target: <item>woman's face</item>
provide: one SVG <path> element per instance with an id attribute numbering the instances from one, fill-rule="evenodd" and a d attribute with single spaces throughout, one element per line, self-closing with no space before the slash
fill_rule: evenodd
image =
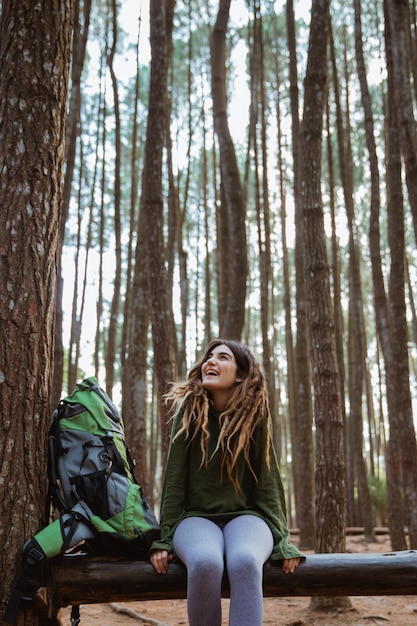
<path id="1" fill-rule="evenodd" d="M 225 344 L 221 344 L 212 349 L 207 355 L 206 359 L 202 364 L 201 368 L 202 382 L 203 387 L 209 392 L 215 404 L 216 408 L 224 408 L 236 384 L 240 380 L 237 376 L 237 366 L 234 354 Z"/>

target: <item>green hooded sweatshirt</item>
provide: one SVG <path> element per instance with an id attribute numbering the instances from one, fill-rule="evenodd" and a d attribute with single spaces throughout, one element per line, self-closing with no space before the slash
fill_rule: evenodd
<path id="1" fill-rule="evenodd" d="M 238 494 L 225 473 L 221 469 L 221 453 L 216 447 L 220 429 L 219 412 L 211 411 L 209 422 L 210 433 L 208 463 L 202 465 L 202 452 L 200 446 L 200 437 L 186 439 L 184 434 L 173 440 L 182 423 L 182 415 L 178 414 L 174 419 L 162 492 L 160 518 L 160 539 L 152 544 L 151 549 L 166 549 L 170 554 L 174 554 L 172 538 L 178 524 L 185 518 L 199 516 L 222 524 L 237 516 L 248 514 L 259 516 L 267 523 L 273 533 L 274 545 L 270 559 L 272 563 L 288 558 L 305 556 L 289 541 L 289 532 L 286 519 L 286 510 L 283 486 L 271 437 L 268 442 L 269 447 L 270 467 L 268 468 L 265 458 L 267 415 L 256 428 L 250 450 L 250 462 L 257 479 L 250 470 L 242 452 L 238 461 L 238 480 L 240 488 Z"/>

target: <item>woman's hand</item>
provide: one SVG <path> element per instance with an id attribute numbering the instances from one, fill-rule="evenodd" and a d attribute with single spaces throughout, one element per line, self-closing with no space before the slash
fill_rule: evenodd
<path id="1" fill-rule="evenodd" d="M 282 567 L 282 571 L 287 574 L 289 573 L 293 573 L 295 569 L 298 565 L 300 562 L 300 558 L 296 558 L 284 559 Z"/>
<path id="2" fill-rule="evenodd" d="M 156 549 L 152 551 L 150 556 L 150 560 L 155 570 L 159 574 L 166 574 L 168 567 L 168 562 L 173 560 L 173 555 L 169 555 L 167 550 Z"/>

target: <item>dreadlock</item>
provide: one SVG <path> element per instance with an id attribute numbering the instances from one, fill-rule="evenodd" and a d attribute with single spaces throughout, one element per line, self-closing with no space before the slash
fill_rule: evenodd
<path id="1" fill-rule="evenodd" d="M 167 402 L 171 403 L 172 414 L 182 412 L 182 423 L 174 439 L 183 434 L 192 441 L 199 435 L 202 454 L 202 465 L 209 463 L 208 453 L 210 436 L 208 426 L 211 403 L 209 393 L 202 387 L 202 378 L 201 367 L 213 350 L 220 345 L 225 345 L 233 352 L 237 365 L 237 372 L 242 381 L 238 382 L 225 410 L 220 415 L 220 431 L 214 452 L 221 451 L 221 472 L 225 470 L 236 491 L 239 491 L 237 460 L 242 452 L 253 476 L 257 478 L 250 462 L 250 446 L 256 426 L 269 414 L 268 394 L 264 375 L 258 363 L 250 351 L 237 341 L 217 339 L 208 345 L 203 356 L 189 372 L 185 381 L 174 383 L 165 397 Z M 265 459 L 269 469 L 269 438 L 270 420 L 266 419 Z"/>

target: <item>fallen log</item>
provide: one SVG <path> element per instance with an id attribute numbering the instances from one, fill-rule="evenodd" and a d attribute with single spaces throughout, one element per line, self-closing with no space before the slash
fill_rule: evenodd
<path id="1" fill-rule="evenodd" d="M 346 536 L 356 536 L 364 534 L 364 527 L 346 527 L 345 532 Z M 378 536 L 383 535 L 390 535 L 389 527 L 373 527 L 374 534 Z M 290 528 L 290 535 L 295 537 L 299 536 L 300 532 L 299 528 Z M 407 536 L 408 534 L 408 529 L 405 527 L 404 531 Z"/>
<path id="2" fill-rule="evenodd" d="M 41 575 L 42 599 L 49 607 L 49 612 L 56 615 L 60 607 L 76 604 L 86 604 L 150 600 L 181 599 L 186 597 L 186 569 L 181 563 L 170 563 L 167 575 L 157 575 L 149 563 L 118 558 L 82 556 L 78 557 L 64 557 L 47 560 Z M 415 595 L 417 591 L 417 551 L 406 551 L 379 553 L 335 554 L 311 554 L 299 566 L 293 574 L 284 574 L 279 566 L 271 566 L 268 562 L 264 568 L 264 597 L 304 596 L 350 596 Z M 224 597 L 228 597 L 228 582 L 225 576 L 222 593 Z"/>

